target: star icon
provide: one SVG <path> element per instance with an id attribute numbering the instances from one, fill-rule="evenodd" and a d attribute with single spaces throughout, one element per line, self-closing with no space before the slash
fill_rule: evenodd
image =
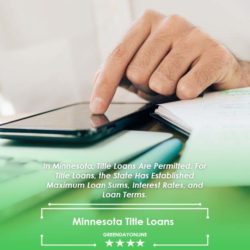
<path id="1" fill-rule="evenodd" d="M 117 243 L 117 247 L 123 247 L 123 243 L 125 243 L 119 239 L 116 243 Z"/>
<path id="2" fill-rule="evenodd" d="M 105 242 L 107 247 L 112 247 L 113 243 L 110 239 L 109 240 Z"/>
<path id="3" fill-rule="evenodd" d="M 137 246 L 139 247 L 143 247 L 144 241 L 141 240 L 141 238 L 138 242 L 137 240 Z"/>
<path id="4" fill-rule="evenodd" d="M 128 245 L 129 248 L 130 246 L 133 247 L 135 242 L 130 239 L 127 243 Z"/>

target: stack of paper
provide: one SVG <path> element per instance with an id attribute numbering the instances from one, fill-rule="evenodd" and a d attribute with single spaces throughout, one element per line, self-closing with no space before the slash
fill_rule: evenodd
<path id="1" fill-rule="evenodd" d="M 193 128 L 200 124 L 200 117 L 203 99 L 201 98 L 195 98 L 197 99 L 172 102 L 159 105 L 157 109 L 155 110 L 155 114 L 156 114 L 168 122 L 179 128 L 185 132 L 189 134 L 190 134 Z"/>
<path id="2" fill-rule="evenodd" d="M 156 112 L 160 116 L 173 124 L 182 128 L 189 132 L 193 131 L 186 145 L 181 159 L 181 163 L 202 163 L 206 164 L 206 171 L 197 171 L 196 178 L 208 185 L 217 186 L 243 186 L 250 186 L 250 156 L 249 152 L 250 144 L 250 88 L 237 89 L 208 93 L 202 97 L 191 101 L 181 101 L 170 103 L 160 105 Z"/>
<path id="3" fill-rule="evenodd" d="M 156 114 L 168 122 L 190 134 L 195 128 L 208 127 L 217 127 L 223 128 L 235 126 L 240 127 L 250 124 L 250 88 L 243 88 L 241 89 L 237 89 L 208 93 L 201 97 L 191 100 L 186 100 L 160 104 L 155 111 Z"/>

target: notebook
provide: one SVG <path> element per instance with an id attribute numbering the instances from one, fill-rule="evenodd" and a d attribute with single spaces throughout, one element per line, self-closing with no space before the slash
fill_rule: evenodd
<path id="1" fill-rule="evenodd" d="M 239 126 L 246 124 L 248 125 L 250 120 L 250 89 L 249 87 L 243 88 L 212 92 L 207 93 L 200 97 L 190 100 L 183 100 L 160 104 L 153 115 L 157 119 L 173 127 L 186 135 L 190 135 L 195 129 L 214 128 L 212 129 L 221 128 L 225 128 L 233 124 Z"/>
<path id="2" fill-rule="evenodd" d="M 194 181 L 198 183 L 201 182 L 206 186 L 249 186 L 250 182 L 250 173 L 249 169 L 250 163 L 250 156 L 249 152 L 250 144 L 250 87 L 246 88 L 235 89 L 206 93 L 202 97 L 188 101 L 179 101 L 171 103 L 161 104 L 155 112 L 163 120 L 188 132 L 192 132 L 186 144 L 179 163 L 188 164 L 205 163 L 206 167 L 205 171 L 196 170 Z M 182 171 L 182 173 L 188 173 L 190 170 Z"/>
<path id="3" fill-rule="evenodd" d="M 203 98 L 201 97 L 200 97 L 195 99 L 191 100 L 176 101 L 168 103 L 160 104 L 153 115 L 155 118 L 165 123 L 186 135 L 187 135 L 191 134 L 192 130 L 197 126 L 200 124 L 200 117 L 202 109 Z"/>

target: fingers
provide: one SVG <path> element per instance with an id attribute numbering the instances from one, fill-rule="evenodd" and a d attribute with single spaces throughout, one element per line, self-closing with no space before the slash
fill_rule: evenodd
<path id="1" fill-rule="evenodd" d="M 91 127 L 95 128 L 106 124 L 109 122 L 108 118 L 104 115 L 91 115 L 90 119 Z"/>
<path id="2" fill-rule="evenodd" d="M 157 93 L 167 96 L 172 95 L 176 92 L 176 87 L 178 82 L 182 76 L 186 74 L 196 60 L 201 56 L 204 46 L 207 42 L 206 38 L 200 31 L 200 30 L 193 26 L 191 26 L 188 31 L 188 34 L 183 35 L 178 39 L 176 39 L 173 43 L 171 51 L 169 52 L 151 76 L 149 83 L 150 88 Z"/>
<path id="3" fill-rule="evenodd" d="M 199 51 L 190 51 L 185 54 L 185 49 L 181 48 L 172 49 L 171 51 L 164 59 L 152 75 L 149 81 L 149 85 L 152 90 L 162 95 L 168 96 L 174 94 L 176 90 L 176 86 L 179 80 L 188 70 L 193 62 L 199 55 Z"/>
<path id="4" fill-rule="evenodd" d="M 177 34 L 182 34 L 182 33 L 192 29 L 193 25 L 189 23 L 184 19 L 176 15 L 166 18 L 164 18 L 158 23 L 157 27 L 151 33 L 147 39 L 137 52 L 133 59 L 130 63 L 127 69 L 126 74 L 127 78 L 141 90 L 148 94 L 154 90 L 151 86 L 148 86 L 151 76 L 154 72 L 158 66 L 171 49 L 176 38 Z M 175 27 L 173 30 L 173 26 Z"/>
<path id="5" fill-rule="evenodd" d="M 139 91 L 138 90 L 137 95 L 140 97 L 152 103 L 159 104 L 157 103 L 162 103 L 166 102 L 175 101 L 177 100 L 177 97 L 175 95 L 169 96 L 158 95 L 154 95 L 154 96 L 146 94 L 145 92 Z"/>
<path id="6" fill-rule="evenodd" d="M 180 99 L 192 99 L 198 96 L 207 88 L 211 85 L 217 82 L 222 81 L 227 72 L 226 66 L 222 62 L 218 60 L 217 55 L 208 57 L 205 53 L 197 62 L 195 66 L 185 75 L 178 81 L 176 93 Z M 208 51 L 209 54 L 213 52 Z"/>
<path id="7" fill-rule="evenodd" d="M 96 78 L 93 93 L 91 99 L 91 111 L 96 114 L 100 114 L 105 112 L 112 99 L 117 87 L 124 76 L 129 80 L 126 84 L 120 84 L 131 91 L 148 100 L 157 99 L 175 94 L 181 99 L 190 99 L 198 96 L 209 86 L 214 83 L 217 88 L 225 89 L 235 85 L 235 84 L 241 76 L 237 60 L 230 52 L 209 36 L 183 18 L 175 15 L 167 18 L 156 12 L 150 11 L 138 20 L 122 41 L 111 54 Z"/>
<path id="8" fill-rule="evenodd" d="M 124 74 L 129 63 L 138 49 L 148 36 L 151 28 L 151 24 L 148 18 L 145 18 L 138 21 L 127 34 L 121 43 L 116 47 L 108 58 L 101 72 L 96 80 L 91 100 L 90 108 L 93 113 L 98 114 L 104 113 L 108 107 L 113 97 L 117 87 Z"/>
<path id="9" fill-rule="evenodd" d="M 127 78 L 134 84 L 139 85 L 147 85 L 149 81 L 151 75 L 157 66 L 167 53 L 170 50 L 172 41 L 171 42 L 171 37 L 166 26 L 168 25 L 164 20 L 158 29 L 149 35 L 148 39 L 144 43 L 136 54 L 133 59 L 130 63 L 127 69 L 126 74 Z"/>
<path id="10" fill-rule="evenodd" d="M 123 88 L 132 93 L 137 94 L 138 90 L 126 77 L 123 77 L 121 81 L 120 82 L 119 86 Z"/>

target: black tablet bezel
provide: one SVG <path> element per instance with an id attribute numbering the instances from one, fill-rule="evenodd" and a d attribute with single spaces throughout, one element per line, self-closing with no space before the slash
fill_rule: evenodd
<path id="1" fill-rule="evenodd" d="M 32 115 L 11 121 L 0 125 L 0 138 L 26 141 L 61 142 L 88 143 L 95 142 L 122 130 L 131 128 L 133 125 L 144 122 L 150 118 L 150 113 L 155 110 L 155 105 L 151 104 L 145 104 L 142 108 L 135 112 L 108 123 L 104 125 L 99 127 L 86 130 L 63 130 L 49 129 L 51 130 L 44 129 L 4 128 L 4 125 L 13 123 L 22 120 L 31 118 L 37 116 L 41 115 L 61 109 L 74 105 L 78 105 L 82 103 L 73 103 L 75 104 L 68 105 L 58 108 L 44 112 Z M 126 105 L 125 103 L 112 103 L 122 105 L 120 104 Z M 89 104 L 85 102 L 81 102 L 84 104 Z M 133 104 L 139 104 L 138 102 Z"/>

